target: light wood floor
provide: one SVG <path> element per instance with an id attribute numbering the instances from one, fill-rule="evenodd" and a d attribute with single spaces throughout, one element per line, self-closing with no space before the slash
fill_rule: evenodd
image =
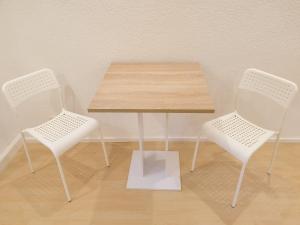
<path id="1" fill-rule="evenodd" d="M 126 190 L 126 182 L 132 150 L 137 148 L 137 143 L 118 143 L 108 144 L 112 164 L 110 168 L 105 168 L 102 152 L 99 145 L 95 143 L 82 143 L 64 155 L 62 161 L 73 199 L 72 203 L 66 203 L 64 192 L 53 157 L 40 144 L 30 144 L 36 174 L 29 173 L 23 151 L 19 151 L 17 155 L 9 165 L 0 175 L 0 225 L 77 225 L 92 225 L 96 224 L 107 225 L 197 225 L 223 224 L 230 225 L 237 224 L 246 225 L 250 224 L 265 225 L 289 224 L 293 225 L 300 224 L 300 144 L 281 144 L 279 154 L 271 177 L 267 176 L 266 172 L 271 154 L 271 144 L 266 145 L 254 155 L 248 166 L 237 208 L 231 209 L 230 204 L 239 172 L 240 165 L 228 154 L 213 144 L 207 143 L 202 147 L 197 166 L 197 170 L 193 173 L 189 172 L 190 165 L 194 144 L 189 142 L 171 143 L 171 149 L 180 151 L 182 186 L 182 192 L 162 191 L 156 191 Z M 146 149 L 163 149 L 163 143 L 146 143 Z"/>

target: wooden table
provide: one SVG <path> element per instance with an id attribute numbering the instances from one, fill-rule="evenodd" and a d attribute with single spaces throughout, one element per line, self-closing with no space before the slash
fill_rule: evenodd
<path id="1" fill-rule="evenodd" d="M 127 188 L 161 190 L 181 190 L 180 180 L 179 157 L 178 152 L 174 151 L 168 151 L 168 113 L 214 113 L 214 107 L 210 96 L 209 95 L 206 81 L 199 64 L 195 63 L 127 63 L 112 63 L 108 69 L 88 109 L 89 112 L 134 112 L 138 114 L 139 134 L 139 151 L 134 151 L 133 154 L 128 179 Z M 166 113 L 165 135 L 166 139 L 165 151 L 144 151 L 143 134 L 143 114 L 148 112 L 155 113 Z"/>

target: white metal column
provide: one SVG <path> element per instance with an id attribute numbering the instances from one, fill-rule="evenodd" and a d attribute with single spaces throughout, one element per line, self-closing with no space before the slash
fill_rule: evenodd
<path id="1" fill-rule="evenodd" d="M 268 170 L 267 174 L 268 173 L 270 175 L 271 175 L 273 163 L 277 155 L 279 143 L 280 135 L 280 134 L 279 132 L 276 136 L 276 140 L 274 145 L 273 148 L 272 156 L 271 160 Z"/>
<path id="2" fill-rule="evenodd" d="M 168 131 L 169 127 L 168 118 L 168 113 L 166 113 L 165 116 L 165 151 L 168 151 L 169 150 L 169 146 Z"/>
<path id="3" fill-rule="evenodd" d="M 197 139 L 194 152 L 193 157 L 191 171 L 194 171 L 195 167 L 198 154 L 200 141 L 200 134 L 199 132 Z"/>
<path id="4" fill-rule="evenodd" d="M 236 189 L 234 195 L 233 200 L 231 206 L 234 208 L 236 206 L 238 197 L 240 190 L 243 179 L 244 174 L 247 163 L 246 161 L 243 165 L 241 170 L 240 173 Z"/>
<path id="5" fill-rule="evenodd" d="M 61 165 L 60 161 L 58 157 L 55 157 L 59 171 L 62 183 L 63 183 L 63 185 L 65 192 L 68 202 L 71 202 L 72 199 L 71 198 L 68 187 L 64 174 L 63 169 Z"/>
<path id="6" fill-rule="evenodd" d="M 110 164 L 107 152 L 106 147 L 104 140 L 103 133 L 101 128 L 98 124 L 98 131 L 100 140 L 102 147 L 102 148 L 104 155 L 106 166 L 108 166 L 109 168 Z"/>
<path id="7" fill-rule="evenodd" d="M 139 136 L 139 151 L 140 157 L 139 168 L 139 172 L 140 176 L 143 176 L 144 174 L 144 134 L 143 117 L 143 113 L 138 113 L 138 120 Z"/>
<path id="8" fill-rule="evenodd" d="M 34 169 L 33 168 L 31 159 L 29 153 L 25 137 L 23 132 L 21 130 L 21 136 L 22 140 L 25 153 L 28 163 L 31 173 L 34 173 Z"/>

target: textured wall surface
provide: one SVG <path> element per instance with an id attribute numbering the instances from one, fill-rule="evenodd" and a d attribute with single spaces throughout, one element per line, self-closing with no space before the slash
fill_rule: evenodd
<path id="1" fill-rule="evenodd" d="M 131 62 L 169 62 L 192 61 L 201 63 L 208 79 L 211 93 L 213 95 L 217 110 L 216 115 L 171 115 L 170 135 L 178 137 L 194 137 L 198 124 L 205 120 L 232 110 L 234 89 L 243 71 L 249 67 L 255 67 L 281 76 L 300 84 L 300 1 L 292 0 L 281 1 L 255 0 L 248 1 L 230 0 L 171 0 L 167 1 L 151 0 L 134 1 L 106 0 L 73 1 L 69 0 L 20 1 L 16 0 L 0 0 L 0 25 L 1 29 L 0 42 L 0 84 L 9 79 L 45 67 L 54 69 L 67 87 L 67 100 L 70 109 L 80 112 L 85 111 L 109 63 L 114 61 Z M 105 135 L 111 137 L 136 137 L 136 119 L 134 114 L 110 114 L 90 114 L 103 122 Z M 11 115 L 1 94 L 0 105 L 1 146 L 5 146 L 16 134 Z M 299 96 L 297 96 L 288 115 L 284 132 L 285 137 L 300 137 L 300 109 Z M 162 115 L 148 114 L 145 126 L 147 136 L 161 136 L 163 132 Z M 41 109 L 37 106 L 32 112 L 32 118 L 42 113 Z M 267 119 L 276 121 L 271 112 Z"/>

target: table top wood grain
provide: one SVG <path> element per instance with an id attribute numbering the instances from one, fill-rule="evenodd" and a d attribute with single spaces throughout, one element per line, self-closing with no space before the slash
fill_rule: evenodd
<path id="1" fill-rule="evenodd" d="M 109 67 L 94 96 L 88 108 L 88 112 L 151 112 L 188 113 L 210 113 L 214 112 L 214 108 L 212 100 L 209 94 L 206 80 L 199 64 L 195 63 L 113 63 Z"/>

